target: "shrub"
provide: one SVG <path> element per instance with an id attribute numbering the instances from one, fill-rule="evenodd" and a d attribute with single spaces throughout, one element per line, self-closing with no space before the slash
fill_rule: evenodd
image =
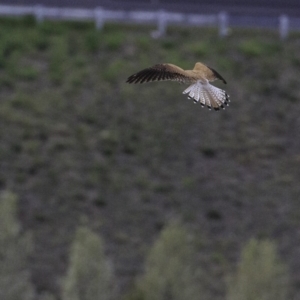
<path id="1" fill-rule="evenodd" d="M 21 79 L 25 80 L 30 81 L 37 79 L 39 74 L 38 70 L 31 66 L 24 66 L 18 70 L 16 75 Z"/>
<path id="2" fill-rule="evenodd" d="M 202 295 L 201 284 L 196 281 L 196 270 L 194 267 L 194 259 L 195 259 L 193 247 L 191 245 L 188 232 L 178 223 L 173 223 L 163 230 L 160 236 L 151 250 L 147 259 L 145 273 L 138 285 L 139 294 L 139 298 L 146 300 L 159 300 L 168 299 L 179 300 L 188 299 L 190 300 L 199 299 L 199 295 Z"/>
<path id="3" fill-rule="evenodd" d="M 245 247 L 242 252 L 241 259 L 236 274 L 231 277 L 228 286 L 228 291 L 227 300 L 274 300 L 272 299 L 280 300 L 285 300 L 289 298 L 287 296 L 288 292 L 288 280 L 287 271 L 284 265 L 280 262 L 276 252 L 276 248 L 274 243 L 270 241 L 259 241 L 252 239 Z"/>
<path id="4" fill-rule="evenodd" d="M 197 56 L 198 57 L 203 57 L 210 53 L 211 49 L 212 48 L 210 44 L 203 42 L 193 42 L 187 46 L 187 50 L 191 52 Z"/>
<path id="5" fill-rule="evenodd" d="M 271 56 L 276 54 L 281 51 L 281 47 L 279 43 L 272 43 L 261 41 L 254 39 L 250 39 L 242 42 L 241 43 L 238 47 L 241 53 L 248 57 L 258 57 L 264 55 Z"/>
<path id="6" fill-rule="evenodd" d="M 17 220 L 17 200 L 15 195 L 8 192 L 3 192 L 0 197 L 0 299 L 11 300 L 29 300 L 34 299 L 34 289 L 30 281 L 30 277 L 27 268 L 27 259 L 32 249 L 32 241 L 29 235 L 21 235 L 20 230 L 20 225 Z"/>
<path id="7" fill-rule="evenodd" d="M 77 230 L 76 236 L 71 249 L 70 260 L 70 264 L 65 281 L 64 281 L 62 297 L 63 300 L 106 300 L 111 299 L 113 294 L 112 279 L 112 270 L 105 257 L 103 243 L 101 239 L 87 228 L 83 227 Z"/>
<path id="8" fill-rule="evenodd" d="M 98 51 L 100 43 L 100 36 L 99 31 L 95 30 L 90 30 L 85 37 L 85 45 L 88 51 L 94 53 L 97 51 Z"/>
<path id="9" fill-rule="evenodd" d="M 137 44 L 139 48 L 140 51 L 146 51 L 151 49 L 153 42 L 149 36 L 142 36 L 137 39 Z"/>
<path id="10" fill-rule="evenodd" d="M 101 71 L 101 75 L 103 80 L 113 83 L 117 82 L 122 75 L 121 71 L 125 69 L 126 71 L 126 63 L 123 62 L 125 61 L 118 59 L 117 58 L 114 62 L 109 65 L 105 69 Z"/>
<path id="11" fill-rule="evenodd" d="M 62 83 L 65 73 L 66 64 L 68 49 L 66 39 L 61 37 L 56 37 L 58 38 L 53 39 L 53 44 L 52 46 L 50 56 L 51 54 L 49 65 L 49 74 L 50 78 L 54 83 L 58 84 Z"/>
<path id="12" fill-rule="evenodd" d="M 176 48 L 176 44 L 175 41 L 166 38 L 162 40 L 161 44 L 162 48 L 167 49 L 165 50 L 170 50 Z"/>
<path id="13" fill-rule="evenodd" d="M 102 38 L 107 50 L 112 51 L 120 50 L 124 42 L 126 37 L 125 36 L 123 33 L 124 32 L 120 32 L 114 31 L 116 32 L 106 33 Z"/>

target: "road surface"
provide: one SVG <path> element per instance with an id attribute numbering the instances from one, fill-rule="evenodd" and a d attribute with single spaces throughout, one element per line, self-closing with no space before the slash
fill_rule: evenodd
<path id="1" fill-rule="evenodd" d="M 72 7 L 93 8 L 99 6 L 106 8 L 117 9 L 139 9 L 148 10 L 165 9 L 169 11 L 191 12 L 207 14 L 210 13 L 218 13 L 221 11 L 225 11 L 233 15 L 250 15 L 273 16 L 278 16 L 282 14 L 286 14 L 290 16 L 300 17 L 300 0 L 217 0 L 147 0 L 0 0 L 0 4 L 32 5 L 39 4 L 51 7 Z"/>

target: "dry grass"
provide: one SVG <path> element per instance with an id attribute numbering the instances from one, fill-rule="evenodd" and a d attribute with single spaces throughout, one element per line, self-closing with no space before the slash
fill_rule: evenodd
<path id="1" fill-rule="evenodd" d="M 300 170 L 298 128 L 300 128 L 299 37 L 296 33 L 282 45 L 274 32 L 262 31 L 236 30 L 228 39 L 218 40 L 216 30 L 201 28 L 169 28 L 166 40 L 151 40 L 148 33 L 154 28 L 106 24 L 102 32 L 95 32 L 93 24 L 59 22 L 36 25 L 28 19 L 0 19 L 0 185 L 4 188 L 9 187 L 20 198 L 20 215 L 23 227 L 32 231 L 36 245 L 31 262 L 32 279 L 38 289 L 59 296 L 60 288 L 57 278 L 62 277 L 67 269 L 67 255 L 74 231 L 83 215 L 87 215 L 92 228 L 103 236 L 116 267 L 116 279 L 121 291 L 127 291 L 134 277 L 141 272 L 147 250 L 171 215 L 177 216 L 190 226 L 202 231 L 210 242 L 199 252 L 199 256 L 210 260 L 216 253 L 229 263 L 234 261 L 245 236 L 255 236 L 275 239 L 287 262 L 292 266 L 293 296 L 299 296 L 299 256 L 296 251 L 300 246 L 297 230 L 300 222 L 299 186 Z M 191 68 L 198 59 L 218 70 L 228 82 L 226 89 L 231 96 L 231 104 L 225 111 L 211 112 L 195 105 L 181 94 L 184 87 L 172 83 L 131 86 L 125 83 L 128 76 L 144 67 L 161 62 L 177 63 L 185 68 Z M 221 282 L 226 267 L 213 261 L 209 268 L 213 270 L 211 294 L 214 299 L 222 299 L 224 292 Z"/>

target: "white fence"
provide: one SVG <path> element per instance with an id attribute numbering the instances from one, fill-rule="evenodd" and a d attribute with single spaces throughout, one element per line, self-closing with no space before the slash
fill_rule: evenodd
<path id="1" fill-rule="evenodd" d="M 140 23 L 157 24 L 157 29 L 151 33 L 154 38 L 156 38 L 164 35 L 168 24 L 175 24 L 187 26 L 209 26 L 218 27 L 219 36 L 223 37 L 227 35 L 230 22 L 230 16 L 225 12 L 221 12 L 218 14 L 205 15 L 199 14 L 167 12 L 163 10 L 153 11 L 136 11 L 114 10 L 109 10 L 99 7 L 92 9 L 70 8 L 52 8 L 39 5 L 30 6 L 0 5 L 0 16 L 16 16 L 33 15 L 39 23 L 47 19 L 58 20 L 70 20 L 89 21 L 94 20 L 97 29 L 101 29 L 106 21 L 115 22 L 125 22 Z M 289 33 L 291 19 L 284 15 L 278 17 L 278 27 L 280 38 L 285 39 Z"/>

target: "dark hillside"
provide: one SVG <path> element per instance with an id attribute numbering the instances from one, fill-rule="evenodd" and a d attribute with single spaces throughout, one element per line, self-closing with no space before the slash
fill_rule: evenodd
<path id="1" fill-rule="evenodd" d="M 58 293 L 60 281 L 65 272 L 69 247 L 76 226 L 86 224 L 104 237 L 108 256 L 112 259 L 121 291 L 128 291 L 133 281 L 143 270 L 144 257 L 149 247 L 163 227 L 173 218 L 178 218 L 199 236 L 199 256 L 205 261 L 213 299 L 223 299 L 223 274 L 232 268 L 242 245 L 251 237 L 266 237 L 274 239 L 278 244 L 281 257 L 288 264 L 292 277 L 294 299 L 300 299 L 300 233 L 299 229 L 300 221 L 300 99 L 300 37 L 296 35 L 281 43 L 275 33 L 266 31 L 235 31 L 228 39 L 218 40 L 216 31 L 202 28 L 189 29 L 171 28 L 163 40 L 151 40 L 148 27 L 106 25 L 102 32 L 94 32 L 93 24 L 63 23 L 47 23 L 37 26 L 30 19 L 18 20 L 0 20 L 0 123 L 0 181 L 2 189 L 8 189 L 17 194 L 20 202 L 20 215 L 24 229 L 32 231 L 35 244 L 31 265 L 34 283 L 40 292 L 46 290 Z M 216 112 L 203 109 L 181 94 L 185 86 L 170 82 L 134 86 L 125 83 L 127 77 L 140 69 L 161 62 L 169 62 L 191 69 L 196 61 L 201 61 L 214 68 L 227 80 L 228 84 L 216 83 L 231 95 L 231 105 L 223 111 Z"/>

